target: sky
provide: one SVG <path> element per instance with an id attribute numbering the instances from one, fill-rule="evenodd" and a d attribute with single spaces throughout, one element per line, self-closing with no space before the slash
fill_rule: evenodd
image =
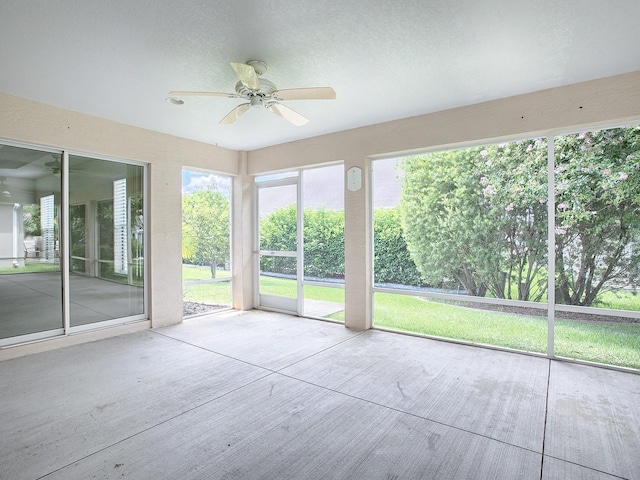
<path id="1" fill-rule="evenodd" d="M 305 170 L 303 176 L 303 202 L 305 208 L 325 208 L 333 210 L 342 210 L 344 206 L 344 179 L 343 164 L 310 169 Z M 373 160 L 373 199 L 374 208 L 392 207 L 398 204 L 400 197 L 400 192 L 402 181 L 400 176 L 401 172 L 396 165 L 397 159 Z M 206 188 L 213 186 L 229 198 L 231 190 L 231 177 L 193 170 L 183 169 L 182 178 L 183 194 L 189 194 L 199 189 Z M 266 214 L 278 208 L 285 206 L 293 201 L 296 192 L 290 187 L 278 187 L 271 189 L 263 190 L 260 197 L 261 207 L 261 214 Z"/>
<path id="2" fill-rule="evenodd" d="M 192 170 L 183 169 L 182 174 L 182 190 L 184 195 L 192 193 L 199 189 L 203 189 L 211 186 L 215 187 L 228 198 L 230 198 L 231 184 L 231 176 L 219 175 Z"/>

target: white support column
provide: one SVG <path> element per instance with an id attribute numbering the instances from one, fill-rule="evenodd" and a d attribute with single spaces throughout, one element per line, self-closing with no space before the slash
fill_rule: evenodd
<path id="1" fill-rule="evenodd" d="M 547 137 L 548 149 L 547 171 L 548 175 L 548 289 L 547 297 L 548 301 L 548 337 L 547 356 L 551 358 L 555 356 L 554 349 L 555 307 L 555 174 L 555 161 L 553 136 Z"/>
<path id="2" fill-rule="evenodd" d="M 345 327 L 363 331 L 372 327 L 372 226 L 370 192 L 369 160 L 364 158 L 346 160 L 344 164 L 345 188 Z M 351 190 L 347 172 L 354 167 L 361 170 L 351 174 L 360 176 L 360 184 L 351 182 Z"/>
<path id="3" fill-rule="evenodd" d="M 296 310 L 298 315 L 302 315 L 304 308 L 304 290 L 303 286 L 304 272 L 304 207 L 302 194 L 302 190 L 304 170 L 300 170 L 297 179 L 296 195 L 297 213 L 296 221 L 297 227 L 297 268 L 296 275 L 297 279 L 296 284 L 297 292 L 296 296 L 297 300 Z"/>
<path id="4" fill-rule="evenodd" d="M 19 267 L 24 266 L 24 245 L 23 222 L 23 210 L 22 205 L 15 203 L 13 206 L 13 224 L 12 228 L 13 238 L 13 256 L 12 263 L 14 267 Z"/>
<path id="5" fill-rule="evenodd" d="M 239 164 L 238 175 L 233 177 L 232 200 L 232 223 L 231 227 L 232 255 L 232 303 L 234 309 L 247 310 L 254 308 L 254 276 L 253 213 L 254 204 L 253 197 L 253 178 L 248 173 L 248 156 L 246 151 L 241 151 L 238 157 Z"/>
<path id="6" fill-rule="evenodd" d="M 69 335 L 70 325 L 70 271 L 69 267 L 70 251 L 69 204 L 69 153 L 64 151 L 62 161 L 62 182 L 61 189 L 62 195 L 61 199 L 62 227 L 59 231 L 60 241 L 60 267 L 62 271 L 63 281 L 63 322 L 65 334 Z"/>

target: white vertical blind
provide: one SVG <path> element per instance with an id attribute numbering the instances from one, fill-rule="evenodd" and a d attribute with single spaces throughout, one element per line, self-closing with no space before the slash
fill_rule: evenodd
<path id="1" fill-rule="evenodd" d="M 47 261 L 53 262 L 55 258 L 55 209 L 55 199 L 54 195 L 49 195 L 40 198 L 41 206 L 41 220 L 42 246 L 42 257 Z"/>
<path id="2" fill-rule="evenodd" d="M 113 182 L 114 192 L 114 245 L 114 272 L 120 274 L 128 274 L 128 268 L 127 227 L 127 203 L 126 178 L 124 178 Z"/>

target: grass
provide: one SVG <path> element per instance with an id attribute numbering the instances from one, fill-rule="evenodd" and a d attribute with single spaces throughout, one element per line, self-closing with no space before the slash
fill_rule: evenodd
<path id="1" fill-rule="evenodd" d="M 542 353 L 546 352 L 547 337 L 546 318 L 517 315 L 483 310 L 478 310 L 431 301 L 411 296 L 383 293 L 374 293 L 374 326 L 385 328 L 460 340 L 521 350 Z"/>
<path id="2" fill-rule="evenodd" d="M 213 282 L 211 283 L 203 283 L 183 286 L 183 300 L 198 303 L 213 305 L 231 305 L 231 282 Z M 182 274 L 183 282 L 211 279 L 211 272 L 209 267 L 182 267 Z M 216 278 L 231 278 L 231 272 L 219 269 L 216 272 Z"/>
<path id="3" fill-rule="evenodd" d="M 295 298 L 297 295 L 297 286 L 295 280 L 291 280 L 272 277 L 264 276 L 260 276 L 260 293 L 281 296 L 291 298 Z"/>
<path id="4" fill-rule="evenodd" d="M 60 264 L 44 263 L 29 263 L 24 266 L 16 268 L 10 267 L 0 268 L 0 274 L 32 273 L 51 272 L 60 272 Z"/>
<path id="5" fill-rule="evenodd" d="M 640 311 L 640 296 L 637 292 L 621 291 L 605 291 L 599 296 L 598 300 L 593 306 L 601 308 L 617 309 L 635 311 Z"/>
<path id="6" fill-rule="evenodd" d="M 305 300 L 317 300 L 330 302 L 342 305 L 342 309 L 338 312 L 328 315 L 325 318 L 341 322 L 345 322 L 344 308 L 345 294 L 343 288 L 337 288 L 306 285 L 304 287 L 304 296 Z"/>
<path id="7" fill-rule="evenodd" d="M 191 267 L 183 267 L 182 272 L 182 281 L 185 282 L 185 281 L 204 280 L 211 279 L 211 272 L 209 267 L 195 266 Z M 231 276 L 231 272 L 226 270 L 217 269 L 216 274 L 216 278 L 223 278 Z"/>
<path id="8" fill-rule="evenodd" d="M 374 293 L 374 324 L 378 327 L 510 348 L 532 352 L 545 353 L 547 345 L 547 321 L 545 316 L 535 317 L 468 308 L 405 295 L 382 293 Z M 559 356 L 633 368 L 640 369 L 640 324 L 622 323 L 609 323 L 555 319 L 555 354 Z M 185 300 L 224 304 L 230 304 L 230 283 L 225 282 L 196 285 L 185 287 Z M 261 277 L 261 291 L 276 295 L 296 297 L 296 281 L 269 277 Z M 306 285 L 304 289 L 304 298 L 339 303 L 344 303 L 344 289 Z M 608 292 L 599 307 L 628 309 L 637 302 L 640 311 L 640 296 L 627 292 L 620 293 Z M 182 273 L 190 279 L 208 278 L 209 272 L 205 266 L 204 273 L 195 273 L 196 268 L 185 268 Z M 344 311 L 326 317 L 344 322 Z M 221 276 L 228 273 L 219 271 Z"/>
<path id="9" fill-rule="evenodd" d="M 555 344 L 555 354 L 559 356 L 597 362 L 607 364 L 640 369 L 640 324 L 615 324 L 556 319 L 554 336 Z"/>

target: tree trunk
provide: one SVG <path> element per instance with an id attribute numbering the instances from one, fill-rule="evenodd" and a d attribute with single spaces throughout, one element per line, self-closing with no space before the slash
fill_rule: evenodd
<path id="1" fill-rule="evenodd" d="M 216 259 L 215 257 L 211 259 L 210 269 L 211 271 L 211 278 L 214 279 L 216 278 L 216 274 L 217 264 Z"/>

